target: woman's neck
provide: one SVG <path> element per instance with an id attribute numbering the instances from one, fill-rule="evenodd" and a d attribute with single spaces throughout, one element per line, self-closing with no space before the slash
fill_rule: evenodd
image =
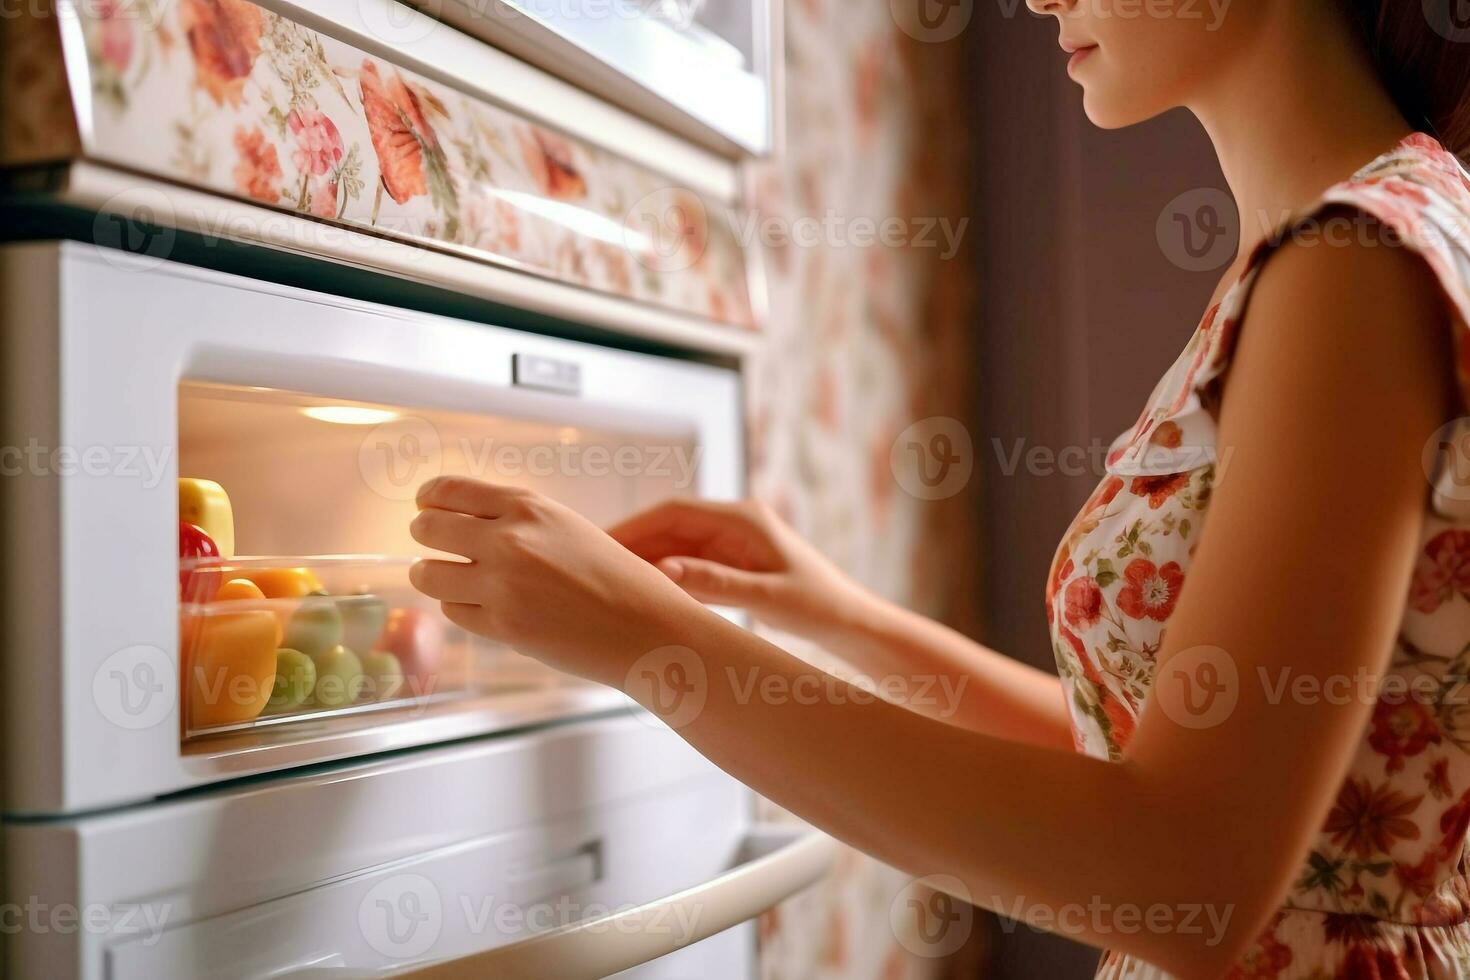
<path id="1" fill-rule="evenodd" d="M 1212 140 L 1241 216 L 1241 247 L 1244 252 L 1277 227 L 1286 216 L 1316 199 L 1327 187 L 1351 175 L 1413 130 L 1393 103 L 1350 24 L 1330 5 L 1296 0 L 1271 19 L 1239 63 L 1212 84 L 1190 108 L 1202 122 Z"/>

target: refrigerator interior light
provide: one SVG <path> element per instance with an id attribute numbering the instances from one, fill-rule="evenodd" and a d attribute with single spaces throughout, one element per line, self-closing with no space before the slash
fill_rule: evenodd
<path id="1" fill-rule="evenodd" d="M 347 405 L 326 405 L 301 408 L 302 414 L 315 420 L 332 423 L 351 425 L 369 425 L 380 424 L 398 417 L 398 413 L 390 410 Z"/>

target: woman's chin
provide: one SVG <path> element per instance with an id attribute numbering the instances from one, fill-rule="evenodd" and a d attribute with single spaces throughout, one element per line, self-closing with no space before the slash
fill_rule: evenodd
<path id="1" fill-rule="evenodd" d="M 1147 121 L 1159 115 L 1162 110 L 1148 111 L 1136 104 L 1130 105 L 1127 101 L 1109 97 L 1097 88 L 1083 85 L 1083 109 L 1090 122 L 1099 129 L 1110 130 L 1121 129 Z"/>

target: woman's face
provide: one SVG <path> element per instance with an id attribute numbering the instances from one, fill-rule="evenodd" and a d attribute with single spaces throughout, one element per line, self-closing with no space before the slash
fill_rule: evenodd
<path id="1" fill-rule="evenodd" d="M 1067 67 L 1068 75 L 1083 88 L 1085 111 L 1096 126 L 1112 129 L 1144 121 L 1172 108 L 1189 104 L 1213 78 L 1218 78 L 1240 56 L 1257 25 L 1263 0 L 1026 0 L 1034 13 L 1056 16 L 1060 26 L 1059 40 L 1064 50 L 1073 53 Z"/>

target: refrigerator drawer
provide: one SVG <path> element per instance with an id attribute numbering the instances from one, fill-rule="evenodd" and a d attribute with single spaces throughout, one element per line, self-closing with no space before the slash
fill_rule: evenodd
<path id="1" fill-rule="evenodd" d="M 715 773 L 608 809 L 585 812 L 523 831 L 488 836 L 387 865 L 290 896 L 125 943 L 107 952 L 109 980 L 211 977 L 220 980 L 244 980 L 316 972 L 326 976 L 386 969 L 425 960 L 457 959 L 531 935 L 625 911 L 716 876 L 734 861 L 746 829 L 737 785 Z M 641 924 L 676 948 L 687 946 L 699 932 L 700 907 L 676 907 Z M 724 943 L 728 978 L 748 977 L 754 951 L 752 937 L 737 933 Z M 677 856 L 668 852 L 671 839 L 680 842 Z M 615 941 L 618 930 L 608 927 L 606 940 Z"/>
<path id="2" fill-rule="evenodd" d="M 354 966 L 398 963 L 385 918 L 381 937 L 361 925 L 395 908 L 407 913 L 432 906 L 431 888 L 443 919 L 431 949 L 411 951 L 413 958 L 457 956 L 526 934 L 658 898 L 716 877 L 736 859 L 750 815 L 750 793 L 649 717 L 623 713 L 547 729 L 400 754 L 388 760 L 337 766 L 97 815 L 4 824 L 5 897 L 7 905 L 34 912 L 2 937 L 5 976 L 98 979 L 109 961 L 115 976 L 269 976 L 319 955 Z"/>

